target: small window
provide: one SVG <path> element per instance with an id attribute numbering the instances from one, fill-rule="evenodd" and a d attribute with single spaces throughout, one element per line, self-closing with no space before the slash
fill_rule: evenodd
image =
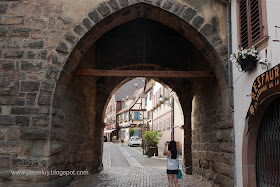
<path id="1" fill-rule="evenodd" d="M 147 106 L 147 98 L 145 98 L 145 106 Z"/>
<path id="2" fill-rule="evenodd" d="M 140 120 L 140 112 L 134 112 L 134 120 Z"/>
<path id="3" fill-rule="evenodd" d="M 169 118 L 166 122 L 166 125 L 168 131 L 170 128 L 170 120 Z"/>
<path id="4" fill-rule="evenodd" d="M 163 131 L 166 130 L 166 124 L 167 123 L 163 122 Z"/>
<path id="5" fill-rule="evenodd" d="M 162 123 L 159 123 L 159 130 L 162 131 Z"/>

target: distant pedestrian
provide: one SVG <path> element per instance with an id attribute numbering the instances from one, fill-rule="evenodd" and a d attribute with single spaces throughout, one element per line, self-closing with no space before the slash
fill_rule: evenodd
<path id="1" fill-rule="evenodd" d="M 123 147 L 124 140 L 124 136 L 122 134 L 121 138 L 121 142 Z"/>
<path id="2" fill-rule="evenodd" d="M 170 141 L 170 143 L 165 142 L 165 147 L 163 151 L 163 154 L 167 156 L 167 173 L 169 185 L 169 187 L 173 187 L 173 183 L 175 183 L 175 187 L 179 187 L 178 179 L 178 175 L 179 163 L 178 154 L 176 146 L 176 142 L 174 141 Z"/>

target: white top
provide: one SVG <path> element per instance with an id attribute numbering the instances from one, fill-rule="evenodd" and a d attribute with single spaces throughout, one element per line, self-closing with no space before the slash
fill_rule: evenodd
<path id="1" fill-rule="evenodd" d="M 171 159 L 171 156 L 167 156 L 167 169 L 170 170 L 178 170 L 178 164 L 179 166 L 178 161 L 178 155 L 176 159 Z"/>

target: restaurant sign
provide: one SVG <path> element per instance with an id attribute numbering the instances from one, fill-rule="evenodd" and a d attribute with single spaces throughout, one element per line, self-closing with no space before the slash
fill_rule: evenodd
<path id="1" fill-rule="evenodd" d="M 247 117 L 254 116 L 255 116 L 261 102 L 265 97 L 274 92 L 279 91 L 280 87 L 280 79 L 279 75 L 280 65 L 279 63 L 278 65 L 274 67 L 260 75 L 256 78 L 253 84 L 252 89 L 251 99 L 252 99 L 249 109 L 247 113 Z"/>

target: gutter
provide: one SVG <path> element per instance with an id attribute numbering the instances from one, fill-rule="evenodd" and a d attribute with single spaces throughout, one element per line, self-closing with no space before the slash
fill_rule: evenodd
<path id="1" fill-rule="evenodd" d="M 226 5 L 227 5 L 227 29 L 228 47 L 228 57 L 227 61 L 228 69 L 228 85 L 229 99 L 229 103 L 232 108 L 232 112 L 233 130 L 233 135 L 234 153 L 234 186 L 237 186 L 236 181 L 237 183 L 236 176 L 236 160 L 235 141 L 235 132 L 234 113 L 234 104 L 233 85 L 233 79 L 232 64 L 230 60 L 230 56 L 232 52 L 232 33 L 231 14 L 231 4 L 230 0 L 219 0 Z"/>

